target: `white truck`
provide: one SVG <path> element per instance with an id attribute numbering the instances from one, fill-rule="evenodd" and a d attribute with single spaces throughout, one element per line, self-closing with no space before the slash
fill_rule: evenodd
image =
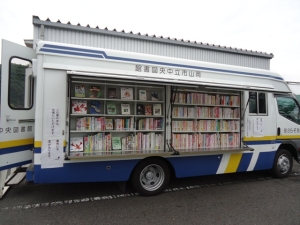
<path id="1" fill-rule="evenodd" d="M 283 178 L 288 176 L 293 166 L 293 159 L 299 163 L 300 159 L 300 126 L 299 105 L 286 82 L 279 74 L 265 70 L 142 54 L 43 41 L 39 41 L 35 50 L 2 40 L 1 106 L 0 135 L 0 198 L 4 194 L 9 170 L 28 164 L 25 180 L 40 183 L 93 182 L 129 181 L 140 195 L 156 195 L 162 192 L 168 183 L 171 176 L 186 177 L 263 170 L 271 170 L 276 177 Z"/>

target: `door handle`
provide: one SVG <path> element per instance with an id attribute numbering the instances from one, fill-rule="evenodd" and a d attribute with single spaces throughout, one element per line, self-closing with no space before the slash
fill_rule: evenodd
<path id="1" fill-rule="evenodd" d="M 277 136 L 280 136 L 281 132 L 281 130 L 279 126 L 277 129 Z"/>
<path id="2" fill-rule="evenodd" d="M 20 118 L 19 123 L 31 122 L 35 122 L 35 119 L 21 119 Z"/>
<path id="3" fill-rule="evenodd" d="M 20 123 L 31 122 L 35 122 L 35 119 L 19 119 L 18 122 Z M 16 121 L 16 119 L 14 119 L 6 118 L 6 120 L 7 122 L 12 121 Z"/>
<path id="4" fill-rule="evenodd" d="M 16 119 L 14 119 L 6 118 L 6 120 L 7 122 L 12 121 L 16 121 Z"/>

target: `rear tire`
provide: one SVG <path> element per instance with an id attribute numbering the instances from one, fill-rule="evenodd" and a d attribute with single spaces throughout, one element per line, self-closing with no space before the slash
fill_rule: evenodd
<path id="1" fill-rule="evenodd" d="M 288 150 L 284 149 L 279 149 L 276 154 L 272 170 L 273 175 L 278 178 L 284 178 L 288 177 L 292 169 L 293 165 L 293 159 L 291 154 Z"/>
<path id="2" fill-rule="evenodd" d="M 132 174 L 131 179 L 132 185 L 135 190 L 141 195 L 146 196 L 152 196 L 160 194 L 165 188 L 169 182 L 170 178 L 170 172 L 168 167 L 165 162 L 161 159 L 156 159 L 158 158 L 153 159 L 149 158 L 142 161 L 137 165 Z"/>

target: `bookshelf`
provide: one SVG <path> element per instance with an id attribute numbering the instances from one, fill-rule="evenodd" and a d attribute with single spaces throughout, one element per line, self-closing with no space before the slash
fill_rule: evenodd
<path id="1" fill-rule="evenodd" d="M 105 156 L 118 155 L 139 154 L 156 153 L 165 152 L 165 94 L 166 88 L 162 85 L 158 85 L 139 82 L 134 83 L 116 80 L 82 78 L 82 79 L 70 77 L 69 86 L 69 139 L 68 146 L 69 156 Z"/>
<path id="2" fill-rule="evenodd" d="M 178 151 L 210 151 L 235 149 L 241 146 L 240 139 L 240 93 L 236 91 L 228 92 L 229 91 L 211 90 L 190 90 L 180 89 L 173 93 L 172 94 L 172 112 L 171 123 L 172 147 Z"/>

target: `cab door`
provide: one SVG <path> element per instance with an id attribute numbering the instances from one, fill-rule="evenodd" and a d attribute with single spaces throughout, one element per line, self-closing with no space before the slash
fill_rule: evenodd
<path id="1" fill-rule="evenodd" d="M 34 104 L 34 82 L 32 74 L 32 64 L 34 59 L 36 59 L 36 54 L 34 50 L 2 39 L 1 93 L 0 128 L 0 172 L 11 168 L 20 166 L 32 162 L 33 154 L 32 150 L 34 142 L 34 113 L 35 109 Z"/>

